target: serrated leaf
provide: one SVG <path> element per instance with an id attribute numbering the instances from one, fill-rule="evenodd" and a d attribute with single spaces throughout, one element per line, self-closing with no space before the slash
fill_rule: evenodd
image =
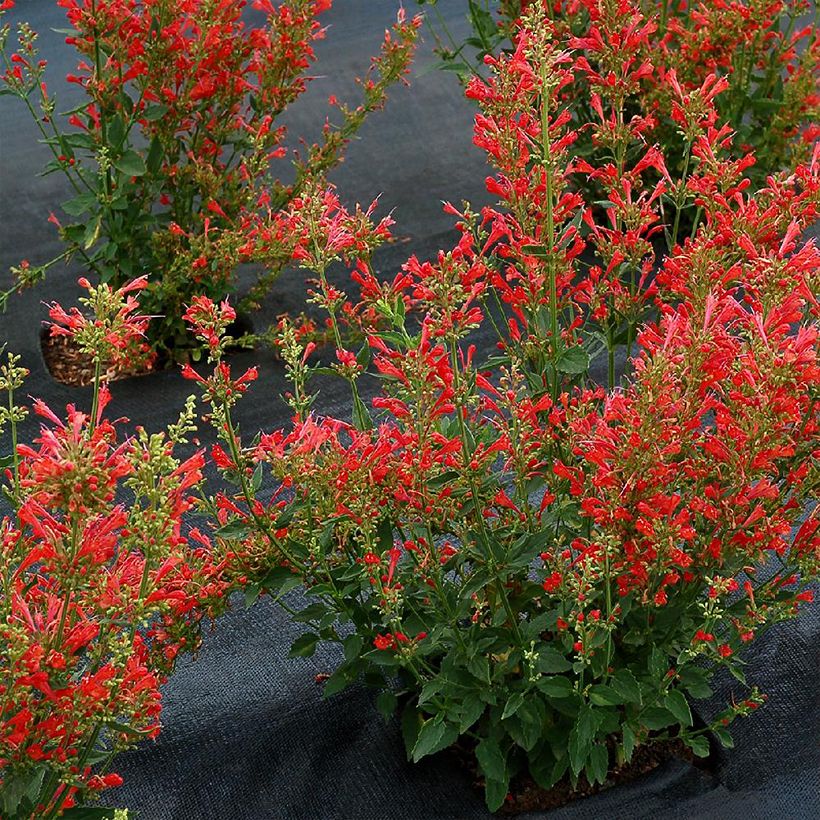
<path id="1" fill-rule="evenodd" d="M 462 734 L 472 727 L 482 716 L 486 708 L 486 704 L 477 697 L 468 696 L 462 705 L 461 714 L 459 720 L 459 730 Z"/>
<path id="2" fill-rule="evenodd" d="M 623 741 L 623 745 L 624 755 L 626 762 L 630 762 L 634 751 L 636 738 L 633 730 L 629 725 L 625 725 L 622 727 Z"/>
<path id="3" fill-rule="evenodd" d="M 558 371 L 567 374 L 578 374 L 585 373 L 589 369 L 590 361 L 589 354 L 581 346 L 575 345 L 564 350 L 559 357 L 555 365 Z"/>
<path id="4" fill-rule="evenodd" d="M 589 698 L 592 703 L 599 706 L 620 705 L 623 701 L 622 697 L 614 688 L 604 684 L 596 684 L 591 687 L 589 691 Z"/>
<path id="5" fill-rule="evenodd" d="M 495 812 L 502 806 L 508 793 L 509 786 L 508 781 L 498 781 L 490 779 L 485 779 L 485 800 L 487 807 L 490 812 Z"/>
<path id="6" fill-rule="evenodd" d="M 676 717 L 667 709 L 660 707 L 654 706 L 648 708 L 641 713 L 640 720 L 642 724 L 651 730 L 659 730 L 675 724 L 677 721 Z"/>
<path id="7" fill-rule="evenodd" d="M 249 527 L 248 523 L 242 520 L 235 520 L 229 522 L 216 530 L 214 534 L 218 537 L 228 539 L 241 539 L 245 537 L 249 534 Z"/>
<path id="8" fill-rule="evenodd" d="M 489 663 L 486 657 L 482 655 L 475 655 L 467 661 L 467 670 L 478 679 L 484 683 L 490 683 L 490 674 Z"/>
<path id="9" fill-rule="evenodd" d="M 612 686 L 627 703 L 635 703 L 640 704 L 642 701 L 640 686 L 632 672 L 626 669 L 620 669 L 614 676 L 611 681 Z"/>
<path id="10" fill-rule="evenodd" d="M 88 211 L 97 204 L 97 196 L 93 193 L 83 193 L 66 202 L 62 203 L 61 207 L 64 212 L 72 216 L 79 216 Z"/>
<path id="11" fill-rule="evenodd" d="M 96 242 L 100 235 L 102 215 L 97 214 L 87 223 L 83 231 L 81 242 L 83 250 L 89 250 Z"/>
<path id="12" fill-rule="evenodd" d="M 699 736 L 685 738 L 685 742 L 697 757 L 705 758 L 709 756 L 710 752 L 710 746 L 707 738 L 701 735 Z"/>
<path id="13" fill-rule="evenodd" d="M 528 752 L 534 748 L 543 735 L 546 712 L 544 705 L 540 698 L 534 697 L 525 698 L 521 706 L 513 717 L 508 721 L 507 730 L 519 746 Z"/>
<path id="14" fill-rule="evenodd" d="M 580 710 L 570 733 L 568 748 L 570 763 L 573 773 L 577 776 L 582 770 L 591 751 L 597 726 L 597 719 L 592 707 L 584 705 Z"/>
<path id="15" fill-rule="evenodd" d="M 724 728 L 714 728 L 713 732 L 723 747 L 729 749 L 734 748 L 734 741 L 730 733 Z"/>
<path id="16" fill-rule="evenodd" d="M 439 745 L 444 737 L 446 727 L 442 717 L 438 716 L 424 722 L 419 731 L 418 737 L 412 751 L 412 758 L 413 762 L 417 762 L 427 755 L 433 753 L 438 750 Z"/>
<path id="17" fill-rule="evenodd" d="M 335 672 L 326 680 L 323 691 L 323 698 L 329 698 L 345 689 L 351 682 L 348 678 L 343 669 L 340 669 Z"/>
<path id="18" fill-rule="evenodd" d="M 391 690 L 385 690 L 379 694 L 376 700 L 376 706 L 381 715 L 388 721 L 394 713 L 398 703 L 396 695 Z"/>
<path id="19" fill-rule="evenodd" d="M 569 698 L 573 693 L 573 688 L 571 682 L 566 677 L 548 677 L 539 679 L 537 685 L 540 691 L 551 698 Z"/>
<path id="20" fill-rule="evenodd" d="M 578 776 L 583 769 L 592 746 L 591 740 L 578 732 L 576 725 L 571 732 L 569 737 L 568 748 L 570 765 L 574 774 Z"/>
<path id="21" fill-rule="evenodd" d="M 115 168 L 127 176 L 132 177 L 138 177 L 144 175 L 147 170 L 146 165 L 142 157 L 133 150 L 127 150 L 122 156 L 115 160 L 113 164 Z"/>
<path id="22" fill-rule="evenodd" d="M 250 584 L 245 587 L 244 594 L 244 602 L 246 609 L 251 607 L 255 603 L 262 591 L 261 586 L 257 584 Z"/>
<path id="23" fill-rule="evenodd" d="M 521 246 L 521 253 L 538 258 L 548 258 L 548 250 L 544 245 L 530 244 Z"/>
<path id="24" fill-rule="evenodd" d="M 304 623 L 320 619 L 327 613 L 327 608 L 325 604 L 320 602 L 315 602 L 300 610 L 293 616 L 293 620 L 297 622 Z"/>
<path id="25" fill-rule="evenodd" d="M 312 632 L 308 632 L 298 637 L 291 646 L 288 657 L 309 657 L 313 655 L 319 640 L 319 636 Z"/>
<path id="26" fill-rule="evenodd" d="M 480 741 L 475 750 L 476 757 L 482 772 L 486 779 L 490 779 L 502 782 L 506 781 L 508 776 L 507 771 L 506 758 L 497 742 L 489 738 L 485 738 Z"/>
<path id="27" fill-rule="evenodd" d="M 347 662 L 350 662 L 356 659 L 359 655 L 364 644 L 363 638 L 357 634 L 351 634 L 344 640 L 344 657 Z"/>
<path id="28" fill-rule="evenodd" d="M 254 493 L 258 492 L 262 484 L 264 473 L 264 463 L 260 462 L 254 470 L 251 480 L 251 488 Z"/>
<path id="29" fill-rule="evenodd" d="M 664 706 L 673 714 L 680 724 L 687 727 L 692 725 L 692 717 L 689 705 L 684 695 L 679 691 L 675 690 L 668 693 L 664 699 Z"/>
<path id="30" fill-rule="evenodd" d="M 598 743 L 593 746 L 589 755 L 585 770 L 589 781 L 593 784 L 596 782 L 603 784 L 606 780 L 609 768 L 609 756 L 608 751 L 605 745 Z"/>
<path id="31" fill-rule="evenodd" d="M 402 734 L 405 745 L 407 760 L 411 760 L 412 755 L 412 751 L 416 744 L 422 724 L 422 719 L 418 712 L 412 705 L 407 705 L 404 710 L 401 719 L 401 726 Z"/>
<path id="32" fill-rule="evenodd" d="M 552 647 L 546 647 L 538 651 L 537 670 L 546 674 L 552 674 L 567 671 L 573 666 L 562 653 Z"/>
<path id="33" fill-rule="evenodd" d="M 502 720 L 507 718 L 513 715 L 517 712 L 524 702 L 524 693 L 519 692 L 512 695 L 508 700 L 503 711 Z"/>
<path id="34" fill-rule="evenodd" d="M 160 171 L 162 163 L 163 155 L 162 144 L 156 135 L 151 141 L 148 153 L 146 159 L 146 170 L 152 174 L 156 174 Z"/>
<path id="35" fill-rule="evenodd" d="M 689 666 L 680 670 L 679 673 L 682 684 L 690 696 L 696 699 L 704 699 L 712 696 L 713 692 L 707 681 L 709 676 L 708 671 L 699 667 Z"/>
<path id="36" fill-rule="evenodd" d="M 168 111 L 168 106 L 160 103 L 156 103 L 148 106 L 145 109 L 139 116 L 141 118 L 151 122 L 160 120 Z"/>

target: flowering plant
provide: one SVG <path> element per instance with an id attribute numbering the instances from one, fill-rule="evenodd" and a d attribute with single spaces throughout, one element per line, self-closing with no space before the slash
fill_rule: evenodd
<path id="1" fill-rule="evenodd" d="M 57 258 L 37 267 L 25 262 L 13 269 L 19 287 L 35 283 L 54 263 L 77 255 L 86 268 L 117 289 L 134 277 L 149 276 L 142 300 L 144 310 L 158 318 L 147 330 L 152 347 L 167 353 L 191 344 L 180 315 L 195 294 L 221 299 L 235 288 L 237 266 L 255 262 L 262 270 L 247 302 L 253 307 L 291 257 L 290 241 L 278 217 L 306 192 L 325 189 L 324 174 L 340 160 L 345 146 L 371 112 L 383 106 L 388 87 L 404 77 L 412 57 L 418 23 L 400 15 L 360 84 L 362 101 L 353 107 L 331 100 L 339 110 L 338 124 L 326 123 L 320 141 L 293 159 L 295 181 L 286 184 L 275 175 L 276 164 L 291 155 L 279 117 L 307 88 L 306 72 L 315 60 L 313 43 L 325 35 L 318 18 L 331 7 L 331 0 L 256 0 L 252 5 L 265 22 L 251 26 L 243 17 L 246 0 L 157 0 L 65 0 L 69 24 L 66 41 L 81 55 L 77 72 L 66 79 L 81 86 L 86 100 L 62 116 L 44 81 L 45 61 L 38 58 L 35 33 L 26 23 L 19 24 L 19 48 L 8 52 L 9 25 L 0 29 L 0 44 L 5 70 L 0 79 L 0 92 L 13 95 L 25 102 L 53 155 L 46 172 L 64 172 L 75 194 L 61 209 L 75 221 L 65 224 L 52 214 L 66 248 Z"/>
<path id="2" fill-rule="evenodd" d="M 647 140 L 663 145 L 673 176 L 684 174 L 691 143 L 675 115 L 680 86 L 687 94 L 697 90 L 711 73 L 729 82 L 726 91 L 715 100 L 718 117 L 732 128 L 732 142 L 738 154 L 754 152 L 758 164 L 748 173 L 754 185 L 764 184 L 769 171 L 794 166 L 806 158 L 817 135 L 818 103 L 818 50 L 820 46 L 816 25 L 798 23 L 812 8 L 806 0 L 750 0 L 746 2 L 680 2 L 673 0 L 565 0 L 533 3 L 529 0 L 467 0 L 467 9 L 474 35 L 458 45 L 431 0 L 418 0 L 420 5 L 433 6 L 433 15 L 428 15 L 444 68 L 455 71 L 465 83 L 481 70 L 483 58 L 509 48 L 521 14 L 534 5 L 543 5 L 551 23 L 576 53 L 587 82 L 583 92 L 586 102 L 572 112 L 578 126 L 596 121 L 595 98 L 604 89 L 622 94 L 627 112 L 644 114 Z M 625 123 L 613 118 L 606 139 L 580 128 L 577 152 L 595 165 L 602 155 L 609 154 Z M 469 57 L 470 49 L 477 53 L 475 61 Z"/>
<path id="3" fill-rule="evenodd" d="M 602 84 L 590 106 L 595 133 L 605 134 L 619 111 L 625 149 L 596 166 L 575 154 L 577 108 L 587 106 L 588 65 L 537 7 L 521 20 L 512 53 L 489 59 L 490 79 L 472 79 L 467 92 L 479 103 L 475 138 L 499 171 L 487 184 L 503 205 L 477 213 L 446 206 L 459 219 L 460 240 L 432 263 L 412 258 L 391 282 L 379 282 L 365 265 L 356 270 L 364 308 L 387 322 L 370 333 L 366 352 L 338 350 L 335 369 L 353 388 L 353 422 L 313 415 L 308 391 L 312 351 L 286 332 L 283 344 L 292 384 L 293 428 L 266 433 L 243 447 L 230 411 L 256 375 L 252 370 L 236 379 L 221 357 L 232 309 L 199 299 L 186 315 L 197 335 L 208 343 L 216 369 L 201 381 L 222 441 L 212 452 L 216 464 L 237 489 L 219 494 L 214 503 L 227 570 L 253 599 L 263 590 L 280 596 L 301 584 L 310 602 L 293 616 L 309 628 L 292 646 L 292 655 L 309 655 L 322 639 L 341 644 L 344 658 L 325 685 L 329 695 L 361 678 L 381 689 L 377 705 L 388 716 L 400 705 L 408 755 L 415 761 L 461 740 L 475 752 L 491 810 L 503 804 L 513 778 L 526 771 L 544 788 L 564 779 L 601 784 L 641 746 L 676 737 L 700 757 L 709 754 L 708 730 L 730 746 L 729 723 L 759 707 L 765 695 L 744 686 L 743 648 L 812 599 L 820 561 L 818 509 L 818 249 L 800 233 L 818 217 L 820 153 L 791 173 L 774 174 L 754 197 L 748 194 L 747 161 L 732 156 L 733 133 L 715 110 L 727 83 L 712 73 L 693 91 L 673 82 L 675 118 L 691 147 L 691 170 L 675 190 L 678 201 L 700 213 L 691 237 L 664 223 L 660 196 L 671 183 L 662 151 L 646 143 L 642 116 L 625 117 L 620 86 Z M 710 678 L 723 667 L 744 691 L 724 711 L 696 725 L 691 703 L 711 695 Z M 370 358 L 383 387 L 368 409 L 355 387 Z M 603 218 L 578 192 L 578 176 L 606 187 Z M 497 333 L 496 354 L 480 360 L 485 322 Z M 259 495 L 265 466 L 279 482 L 271 498 Z M 658 264 L 653 237 L 666 227 L 669 250 Z M 609 390 L 590 378 L 602 361 Z M 618 350 L 629 356 L 626 372 L 619 373 Z M 632 61 L 625 79 L 642 69 Z"/>
<path id="4" fill-rule="evenodd" d="M 104 368 L 124 350 L 142 344 L 147 318 L 138 314 L 134 292 L 146 287 L 143 279 L 116 291 L 107 285 L 91 288 L 88 302 L 97 311 L 93 320 L 53 304 L 54 331 L 73 333 L 80 347 L 95 358 L 97 364 L 93 408 L 89 415 L 70 405 L 63 420 L 38 399 L 33 409 L 45 421 L 33 445 L 17 444 L 16 426 L 25 413 L 13 401 L 26 373 L 12 356 L 0 371 L 0 386 L 8 395 L 8 409 L 2 411 L 2 420 L 11 426 L 15 449 L 9 466 L 8 496 L 15 510 L 0 523 L 0 813 L 9 820 L 70 816 L 70 808 L 123 781 L 109 766 L 117 753 L 159 732 L 160 686 L 173 668 L 178 652 L 197 648 L 200 620 L 221 608 L 223 584 L 212 553 L 182 521 L 202 480 L 203 454 L 198 451 L 183 459 L 176 454 L 194 428 L 194 403 L 189 401 L 178 422 L 163 433 L 151 434 L 139 427 L 134 436 L 121 440 L 118 431 L 124 420 L 110 421 L 103 415 L 109 398 Z"/>

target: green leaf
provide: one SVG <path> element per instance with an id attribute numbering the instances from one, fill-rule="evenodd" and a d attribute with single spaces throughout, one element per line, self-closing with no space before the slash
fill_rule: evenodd
<path id="1" fill-rule="evenodd" d="M 467 661 L 467 670 L 478 679 L 484 683 L 490 683 L 490 671 L 488 659 L 483 655 L 475 655 Z"/>
<path id="2" fill-rule="evenodd" d="M 506 758 L 499 745 L 496 741 L 490 738 L 483 738 L 476 747 L 475 753 L 482 772 L 487 780 L 495 780 L 499 782 L 505 782 L 508 778 Z"/>
<path id="3" fill-rule="evenodd" d="M 46 771 L 45 767 L 39 766 L 33 770 L 25 770 L 15 773 L 6 773 L 0 788 L 0 805 L 3 809 L 3 816 L 15 817 L 24 812 L 26 817 L 30 816 L 33 808 L 36 804 Z"/>
<path id="4" fill-rule="evenodd" d="M 623 739 L 623 745 L 624 755 L 626 762 L 630 762 L 633 754 L 636 743 L 636 739 L 634 731 L 630 726 L 625 724 L 622 729 Z"/>
<path id="5" fill-rule="evenodd" d="M 515 714 L 524 702 L 525 693 L 519 692 L 512 695 L 508 700 L 503 711 L 502 720 L 507 718 Z"/>
<path id="6" fill-rule="evenodd" d="M 692 717 L 689 705 L 684 695 L 679 691 L 670 691 L 664 699 L 664 706 L 673 714 L 680 724 L 687 727 L 692 725 Z"/>
<path id="7" fill-rule="evenodd" d="M 494 812 L 498 810 L 503 804 L 508 793 L 509 785 L 508 781 L 498 781 L 490 779 L 485 779 L 485 801 L 489 811 Z"/>
<path id="8" fill-rule="evenodd" d="M 561 652 L 552 647 L 545 647 L 538 651 L 537 670 L 546 674 L 560 673 L 569 670 L 572 665 Z"/>
<path id="9" fill-rule="evenodd" d="M 570 763 L 573 773 L 577 776 L 581 772 L 592 749 L 592 743 L 597 727 L 597 720 L 593 710 L 590 706 L 584 706 L 580 710 L 574 725 L 570 733 L 568 748 Z"/>
<path id="10" fill-rule="evenodd" d="M 354 633 L 348 636 L 344 641 L 344 657 L 347 662 L 351 662 L 358 657 L 364 644 L 363 638 L 359 635 Z"/>
<path id="11" fill-rule="evenodd" d="M 294 621 L 302 623 L 307 623 L 321 619 L 327 612 L 327 605 L 321 602 L 315 602 L 300 610 L 292 617 Z"/>
<path id="12" fill-rule="evenodd" d="M 423 722 L 421 716 L 413 705 L 408 704 L 403 711 L 401 719 L 401 728 L 408 761 L 412 759 L 412 752 L 418 739 L 420 730 Z"/>
<path id="13" fill-rule="evenodd" d="M 468 696 L 462 704 L 461 713 L 459 720 L 459 729 L 460 733 L 464 733 L 474 725 L 482 716 L 486 708 L 486 704 L 478 697 L 474 696 Z"/>
<path id="14" fill-rule="evenodd" d="M 114 167 L 127 176 L 132 177 L 138 177 L 144 175 L 147 170 L 146 164 L 141 156 L 132 150 L 128 150 L 120 157 L 114 161 Z"/>
<path id="15" fill-rule="evenodd" d="M 606 780 L 609 768 L 609 756 L 607 748 L 605 745 L 598 743 L 593 746 L 590 752 L 586 768 L 587 777 L 591 784 L 597 782 L 603 784 Z"/>
<path id="16" fill-rule="evenodd" d="M 551 698 L 569 698 L 573 693 L 573 688 L 571 682 L 566 677 L 547 677 L 539 680 L 537 685 L 541 692 Z"/>
<path id="17" fill-rule="evenodd" d="M 518 711 L 508 723 L 507 730 L 521 748 L 529 752 L 543 736 L 546 712 L 543 702 L 539 697 L 530 697 L 525 699 Z"/>
<path id="18" fill-rule="evenodd" d="M 530 244 L 521 246 L 521 252 L 526 255 L 541 258 L 548 258 L 548 250 L 544 245 Z"/>
<path id="19" fill-rule="evenodd" d="M 244 594 L 244 603 L 246 608 L 250 608 L 256 601 L 261 593 L 262 589 L 259 584 L 250 584 L 245 587 Z"/>
<path id="20" fill-rule="evenodd" d="M 555 365 L 557 370 L 563 373 L 570 374 L 578 374 L 585 373 L 589 369 L 590 361 L 589 354 L 580 346 L 576 345 L 568 348 L 562 352 Z"/>
<path id="21" fill-rule="evenodd" d="M 665 678 L 669 668 L 669 662 L 666 653 L 654 646 L 650 653 L 649 664 L 649 670 L 652 676 L 659 681 Z"/>
<path id="22" fill-rule="evenodd" d="M 641 713 L 640 720 L 642 724 L 651 730 L 659 730 L 677 723 L 677 718 L 667 709 L 660 707 L 654 706 L 648 708 Z"/>
<path id="23" fill-rule="evenodd" d="M 353 420 L 355 428 L 362 431 L 371 430 L 373 427 L 373 423 L 369 412 L 366 406 L 361 400 L 357 394 L 354 394 L 353 407 Z"/>
<path id="24" fill-rule="evenodd" d="M 376 705 L 379 712 L 384 718 L 385 720 L 389 720 L 396 710 L 398 701 L 396 696 L 391 690 L 385 690 L 379 694 L 376 700 Z"/>
<path id="25" fill-rule="evenodd" d="M 289 653 L 289 658 L 298 657 L 309 657 L 313 655 L 319 640 L 319 636 L 312 632 L 308 632 L 298 637 L 291 646 Z"/>
<path id="26" fill-rule="evenodd" d="M 82 235 L 81 243 L 84 250 L 88 250 L 95 244 L 99 237 L 101 229 L 102 214 L 96 214 L 93 218 L 89 220 L 84 229 Z"/>
<path id="27" fill-rule="evenodd" d="M 160 103 L 156 103 L 146 107 L 144 111 L 140 115 L 141 118 L 151 122 L 160 120 L 168 111 L 168 106 Z"/>
<path id="28" fill-rule="evenodd" d="M 275 595 L 276 600 L 282 597 L 288 592 L 297 587 L 301 586 L 301 578 L 293 573 L 288 569 L 284 567 L 276 567 L 265 576 L 260 583 L 261 588 Z"/>
<path id="29" fill-rule="evenodd" d="M 251 481 L 251 488 L 254 493 L 258 492 L 262 484 L 264 472 L 264 463 L 260 462 L 254 471 Z"/>
<path id="30" fill-rule="evenodd" d="M 444 737 L 446 728 L 442 715 L 439 715 L 434 718 L 425 721 L 422 725 L 412 752 L 412 758 L 413 762 L 417 762 L 427 755 L 439 750 L 439 745 Z"/>
<path id="31" fill-rule="evenodd" d="M 626 703 L 635 703 L 640 704 L 642 701 L 641 692 L 639 684 L 632 672 L 626 669 L 621 669 L 612 678 L 611 685 L 623 699 Z"/>
<path id="32" fill-rule="evenodd" d="M 599 706 L 604 706 L 617 705 L 621 704 L 623 700 L 619 693 L 612 687 L 605 684 L 598 684 L 592 686 L 589 691 L 589 698 L 592 703 Z"/>
<path id="33" fill-rule="evenodd" d="M 734 741 L 730 733 L 724 728 L 720 727 L 713 729 L 713 732 L 720 742 L 723 747 L 730 749 L 734 748 Z"/>
<path id="34" fill-rule="evenodd" d="M 692 665 L 682 668 L 679 672 L 680 679 L 683 686 L 691 697 L 698 699 L 704 699 L 712 696 L 713 692 L 712 688 L 708 685 L 709 671 Z"/>
<path id="35" fill-rule="evenodd" d="M 108 123 L 108 128 L 106 136 L 108 144 L 116 149 L 120 147 L 125 136 L 125 124 L 122 118 L 118 113 L 109 118 Z"/>
<path id="36" fill-rule="evenodd" d="M 226 539 L 241 539 L 246 537 L 249 533 L 249 526 L 247 522 L 241 519 L 230 521 L 215 531 L 215 536 Z"/>
<path id="37" fill-rule="evenodd" d="M 688 737 L 684 739 L 687 746 L 692 749 L 693 753 L 698 757 L 705 758 L 709 756 L 710 752 L 710 746 L 707 738 L 701 735 L 700 736 Z"/>
<path id="38" fill-rule="evenodd" d="M 146 171 L 152 174 L 156 174 L 161 170 L 163 155 L 162 144 L 156 135 L 151 141 L 148 153 L 146 159 Z"/>
<path id="39" fill-rule="evenodd" d="M 93 193 L 87 192 L 79 195 L 70 200 L 62 203 L 61 207 L 64 212 L 72 216 L 79 216 L 93 208 L 97 203 L 97 196 Z"/>
<path id="40" fill-rule="evenodd" d="M 348 676 L 344 668 L 340 668 L 329 677 L 326 681 L 323 690 L 323 698 L 329 698 L 345 689 L 352 682 Z"/>

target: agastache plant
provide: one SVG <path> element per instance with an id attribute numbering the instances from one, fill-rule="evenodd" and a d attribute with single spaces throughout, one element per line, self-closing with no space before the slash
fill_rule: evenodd
<path id="1" fill-rule="evenodd" d="M 484 58 L 510 50 L 522 14 L 533 8 L 541 8 L 558 34 L 574 49 L 590 85 L 572 115 L 579 126 L 594 120 L 591 92 L 597 84 L 622 93 L 628 110 L 644 115 L 649 140 L 661 144 L 675 179 L 686 171 L 687 141 L 676 125 L 673 102 L 678 94 L 678 84 L 688 92 L 698 89 L 711 74 L 729 83 L 716 102 L 718 116 L 731 127 L 733 146 L 737 154 L 753 152 L 758 162 L 749 175 L 753 185 L 763 185 L 770 170 L 793 168 L 807 158 L 817 134 L 818 96 L 818 42 L 816 20 L 811 24 L 812 5 L 804 0 L 737 0 L 733 2 L 687 2 L 672 0 L 467 0 L 464 5 L 474 33 L 463 43 L 456 42 L 434 0 L 416 0 L 427 11 L 426 18 L 436 40 L 443 68 L 456 73 L 466 85 L 472 76 L 484 74 Z M 578 153 L 596 165 L 608 146 L 581 129 Z M 624 73 L 640 68 L 639 82 L 624 84 Z M 589 192 L 601 191 L 590 181 Z M 613 120 L 613 131 L 624 124 Z"/>
<path id="2" fill-rule="evenodd" d="M 254 308 L 291 257 L 291 242 L 279 232 L 280 212 L 287 211 L 307 191 L 326 188 L 325 174 L 341 160 L 345 148 L 370 113 L 383 107 L 389 87 L 405 79 L 414 50 L 420 21 L 406 19 L 402 10 L 359 85 L 360 100 L 354 105 L 332 100 L 338 115 L 329 117 L 317 143 L 294 155 L 279 116 L 307 89 L 315 42 L 326 35 L 319 19 L 331 6 L 331 0 L 256 1 L 249 5 L 265 19 L 259 26 L 246 22 L 246 0 L 197 0 L 193 2 L 126 0 L 72 0 L 63 3 L 71 27 L 65 42 L 77 50 L 81 62 L 67 81 L 79 86 L 86 99 L 64 115 L 44 80 L 46 61 L 39 58 L 36 32 L 21 22 L 16 50 L 9 43 L 11 25 L 0 27 L 0 92 L 18 97 L 28 109 L 53 156 L 45 170 L 65 174 L 73 197 L 60 205 L 64 215 L 50 215 L 66 248 L 53 260 L 36 264 L 26 260 L 13 268 L 17 289 L 37 283 L 55 264 L 75 258 L 101 282 L 117 288 L 138 277 L 149 277 L 141 304 L 153 318 L 147 337 L 154 351 L 184 359 L 191 342 L 181 317 L 185 306 L 199 293 L 218 300 L 235 291 L 238 266 L 255 263 L 259 274 L 244 304 Z"/>
<path id="3" fill-rule="evenodd" d="M 676 738 L 699 756 L 709 755 L 709 732 L 729 746 L 728 725 L 762 705 L 765 695 L 744 684 L 744 648 L 811 601 L 820 563 L 818 514 L 818 250 L 803 234 L 818 216 L 820 153 L 788 173 L 773 174 L 753 196 L 748 158 L 733 155 L 734 135 L 717 111 L 726 83 L 710 73 L 694 91 L 672 82 L 672 115 L 691 150 L 686 174 L 670 181 L 668 157 L 648 139 L 642 115 L 629 113 L 622 94 L 645 73 L 639 60 L 628 62 L 614 88 L 590 78 L 589 62 L 537 4 L 519 23 L 511 53 L 488 59 L 490 78 L 472 80 L 467 92 L 479 105 L 475 135 L 497 169 L 487 186 L 502 202 L 479 213 L 447 206 L 459 219 L 460 240 L 430 263 L 412 258 L 390 283 L 379 281 L 365 264 L 355 271 L 365 308 L 388 322 L 372 329 L 367 344 L 381 387 L 367 416 L 354 412 L 352 422 L 313 414 L 307 387 L 315 351 L 286 326 L 282 345 L 292 383 L 293 424 L 243 445 L 228 413 L 253 374 L 234 379 L 221 353 L 226 308 L 200 301 L 188 312 L 195 334 L 209 342 L 217 369 L 204 382 L 223 443 L 213 458 L 236 489 L 219 496 L 217 538 L 233 576 L 251 601 L 262 591 L 280 596 L 301 583 L 309 604 L 294 616 L 309 628 L 292 646 L 293 655 L 310 655 L 321 640 L 341 643 L 344 658 L 325 685 L 328 696 L 361 678 L 381 689 L 377 705 L 388 717 L 399 706 L 409 758 L 417 760 L 459 742 L 473 752 L 493 811 L 504 803 L 517 775 L 527 772 L 545 789 L 562 780 L 600 786 L 641 747 Z M 578 154 L 577 109 L 589 107 L 593 132 L 609 146 L 607 160 L 596 165 Z M 721 668 L 738 678 L 733 702 L 717 716 L 698 706 Z M 661 204 L 666 192 L 698 215 L 686 233 Z M 606 187 L 607 201 L 586 201 L 577 178 Z M 480 331 L 489 321 L 499 348 L 486 360 Z M 277 482 L 271 498 L 259 494 L 266 467 Z M 589 377 L 600 359 L 605 363 L 606 387 Z M 337 361 L 367 361 L 342 350 Z M 616 365 L 619 350 L 629 357 L 625 371 Z"/>
<path id="4" fill-rule="evenodd" d="M 110 421 L 104 413 L 110 397 L 105 372 L 122 352 L 144 345 L 146 320 L 134 295 L 146 286 L 142 279 L 114 291 L 108 285 L 92 286 L 85 306 L 94 309 L 93 316 L 51 305 L 55 332 L 72 334 L 79 347 L 96 360 L 96 373 L 90 414 L 70 405 L 62 418 L 38 398 L 32 408 L 42 420 L 39 436 L 31 443 L 17 443 L 16 427 L 23 415 L 13 399 L 25 375 L 14 356 L 3 366 L 0 377 L 10 399 L 2 418 L 13 429 L 14 452 L 6 489 L 13 508 L 0 523 L 0 810 L 4 819 L 56 818 L 72 808 L 90 804 L 101 791 L 122 784 L 122 777 L 110 768 L 116 755 L 145 738 L 155 738 L 160 728 L 161 686 L 173 669 L 178 654 L 198 647 L 201 620 L 222 609 L 224 584 L 212 552 L 183 519 L 195 503 L 205 461 L 201 450 L 179 457 L 194 429 L 194 402 L 189 400 L 178 422 L 159 434 L 138 427 L 131 437 L 120 433 L 124 420 Z"/>

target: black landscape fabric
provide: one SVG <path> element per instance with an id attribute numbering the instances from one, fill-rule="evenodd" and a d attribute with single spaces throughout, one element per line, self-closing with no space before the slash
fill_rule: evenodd
<path id="1" fill-rule="evenodd" d="M 320 648 L 312 659 L 287 659 L 288 648 L 300 631 L 267 600 L 246 610 L 240 600 L 208 635 L 197 661 L 185 658 L 164 691 L 163 730 L 157 740 L 121 757 L 116 765 L 126 784 L 105 794 L 108 804 L 127 807 L 144 820 L 265 820 L 480 818 L 489 816 L 470 779 L 444 754 L 415 765 L 406 762 L 398 725 L 381 720 L 369 691 L 356 687 L 325 701 L 314 676 L 332 671 L 338 659 L 335 648 Z M 769 695 L 768 704 L 752 717 L 734 725 L 735 749 L 721 751 L 716 776 L 675 761 L 640 780 L 550 813 L 555 818 L 723 818 L 797 820 L 820 817 L 820 608 L 814 606 L 796 622 L 772 629 L 749 653 L 748 679 Z M 451 218 L 441 212 L 441 200 L 486 202 L 484 157 L 472 144 L 472 109 L 453 76 L 435 70 L 429 41 L 421 49 L 409 88 L 394 89 L 386 111 L 373 115 L 332 177 L 346 203 L 367 203 L 380 194 L 383 213 L 393 208 L 399 242 L 381 250 L 374 263 L 383 272 L 394 272 L 411 252 L 426 258 L 452 242 Z M 8 96 L 0 100 L 0 271 L 26 258 L 39 264 L 60 250 L 47 213 L 68 196 L 60 176 L 36 177 L 48 157 L 23 106 Z M 363 73 L 398 5 L 392 0 L 338 0 L 326 19 L 331 28 L 318 48 L 317 79 L 285 118 L 294 135 L 316 136 L 327 114 L 326 97 L 353 98 L 353 76 Z M 87 407 L 90 391 L 57 385 L 46 373 L 39 350 L 40 327 L 47 314 L 43 301 L 75 302 L 79 270 L 55 270 L 43 287 L 13 298 L 0 321 L 0 337 L 32 372 L 25 389 L 57 409 L 70 402 Z M 175 372 L 114 383 L 111 412 L 155 430 L 175 419 L 192 387 Z M 288 412 L 278 396 L 284 388 L 282 367 L 269 353 L 238 353 L 235 368 L 260 363 L 260 379 L 241 407 L 240 422 L 245 433 L 285 425 Z M 10 20 L 28 19 L 40 33 L 52 90 L 64 89 L 63 76 L 74 69 L 75 55 L 52 29 L 66 25 L 56 0 L 20 0 Z M 298 270 L 278 280 L 256 325 L 260 327 L 282 312 L 300 308 L 306 288 Z M 744 697 L 740 685 L 730 678 L 720 678 L 714 699 L 693 704 L 706 720 L 733 697 Z M 437 4 L 457 33 L 466 35 L 465 0 L 442 0 Z M 346 392 L 324 392 L 320 410 L 349 415 Z M 76 87 L 59 99 L 62 111 L 76 100 Z"/>

